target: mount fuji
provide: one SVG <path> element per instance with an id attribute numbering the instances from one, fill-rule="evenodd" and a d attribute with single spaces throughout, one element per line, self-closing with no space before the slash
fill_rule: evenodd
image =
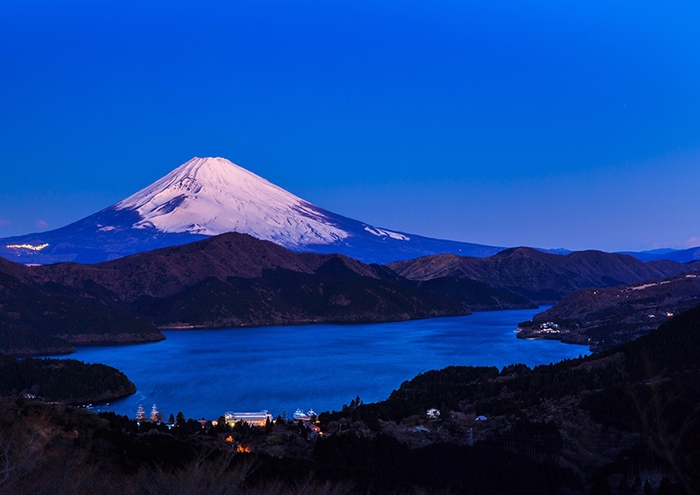
<path id="1" fill-rule="evenodd" d="M 485 257 L 496 253 L 503 248 L 461 242 L 435 239 L 380 228 L 324 210 L 298 197 L 224 158 L 199 158 L 195 157 L 152 184 L 108 208 L 56 230 L 0 239 L 0 255 L 15 262 L 44 264 L 72 261 L 84 263 L 96 263 L 162 247 L 184 244 L 227 232 L 245 233 L 259 239 L 268 240 L 294 251 L 310 251 L 320 253 L 341 253 L 368 263 L 385 263 L 439 253 L 452 253 L 466 256 Z"/>

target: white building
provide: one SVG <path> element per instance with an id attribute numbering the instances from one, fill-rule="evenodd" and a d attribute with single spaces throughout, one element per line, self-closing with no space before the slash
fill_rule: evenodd
<path id="1" fill-rule="evenodd" d="M 426 411 L 426 417 L 429 419 L 438 419 L 440 416 L 440 412 L 439 410 L 435 408 L 431 408 Z"/>
<path id="2" fill-rule="evenodd" d="M 253 426 L 265 426 L 268 421 L 272 421 L 272 415 L 266 410 L 258 412 L 225 412 L 225 420 L 230 426 L 234 426 L 235 422 L 241 421 Z"/>

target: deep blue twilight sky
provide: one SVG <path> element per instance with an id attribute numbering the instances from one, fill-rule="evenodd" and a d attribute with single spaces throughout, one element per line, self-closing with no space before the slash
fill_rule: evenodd
<path id="1" fill-rule="evenodd" d="M 429 1 L 246 1 L 26 0 L 0 3 L 0 146 L 2 165 L 0 188 L 0 237 L 56 228 L 110 205 L 154 181 L 193 156 L 223 156 L 323 208 L 379 226 L 430 236 L 497 245 L 635 250 L 700 245 L 700 3 L 635 0 L 575 2 L 433 0 Z"/>

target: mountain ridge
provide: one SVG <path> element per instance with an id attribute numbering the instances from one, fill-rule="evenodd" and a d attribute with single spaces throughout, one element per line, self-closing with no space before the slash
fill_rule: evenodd
<path id="1" fill-rule="evenodd" d="M 582 289 L 569 294 L 546 311 L 537 314 L 529 321 L 520 323 L 518 337 L 552 339 L 570 343 L 589 345 L 594 350 L 602 350 L 633 340 L 669 321 L 676 315 L 697 305 L 700 300 L 700 271 L 674 276 L 652 281 L 604 288 L 594 288 Z"/>
<path id="2" fill-rule="evenodd" d="M 345 256 L 294 252 L 269 241 L 258 240 L 246 234 L 228 233 L 180 246 L 168 247 L 94 265 L 64 263 L 42 266 L 23 266 L 4 260 L 0 261 L 0 352 L 31 354 L 31 341 L 41 349 L 64 346 L 62 352 L 70 352 L 69 342 L 77 344 L 154 340 L 164 338 L 157 328 L 205 328 L 323 323 L 380 322 L 470 314 L 469 309 L 461 302 L 446 295 L 421 289 L 382 266 L 365 264 Z"/>
<path id="3" fill-rule="evenodd" d="M 680 249 L 660 249 L 648 251 L 636 252 L 621 252 L 618 254 L 629 254 L 643 261 L 662 260 L 668 260 L 683 263 L 700 260 L 700 246 L 695 246 L 695 247 Z"/>
<path id="4" fill-rule="evenodd" d="M 224 158 L 199 158 L 195 157 L 134 194 L 94 214 L 55 230 L 0 239 L 0 256 L 22 263 L 47 264 L 61 262 L 97 263 L 163 247 L 188 243 L 231 231 L 249 234 L 259 239 L 272 241 L 289 249 L 322 253 L 340 253 L 368 263 L 383 263 L 443 252 L 450 252 L 487 257 L 503 248 L 456 241 L 434 239 L 375 226 L 330 212 L 298 197 Z"/>
<path id="5" fill-rule="evenodd" d="M 532 248 L 518 247 L 503 250 L 495 255 L 485 258 L 464 257 L 448 254 L 423 257 L 418 259 L 389 263 L 389 267 L 400 275 L 415 281 L 426 281 L 442 277 L 467 278 L 485 283 L 496 289 L 503 289 L 528 298 L 539 304 L 553 303 L 570 293 L 586 287 L 606 287 L 667 277 L 700 269 L 700 263 L 682 264 L 664 260 L 643 262 L 631 256 L 597 251 L 581 251 L 562 255 L 543 252 Z"/>
<path id="6" fill-rule="evenodd" d="M 282 269 L 311 274 L 332 257 L 339 259 L 359 275 L 380 279 L 370 266 L 342 255 L 330 255 L 311 253 L 297 253 L 282 247 L 270 241 L 259 240 L 247 234 L 230 233 L 207 238 L 188 244 L 163 248 L 93 265 L 66 263 L 36 267 L 25 273 L 26 280 L 42 283 L 59 281 L 70 286 L 77 286 L 90 279 L 111 290 L 119 291 L 124 287 L 135 283 L 136 288 L 126 300 L 131 301 L 140 296 L 166 297 L 211 277 L 225 280 L 230 277 L 255 278 L 262 276 L 265 270 Z"/>

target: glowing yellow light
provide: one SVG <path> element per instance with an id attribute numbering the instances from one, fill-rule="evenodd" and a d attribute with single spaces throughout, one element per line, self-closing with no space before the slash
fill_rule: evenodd
<path id="1" fill-rule="evenodd" d="M 39 251 L 49 246 L 49 243 L 39 245 L 21 244 L 6 245 L 6 248 L 13 249 L 26 249 L 35 251 Z"/>

